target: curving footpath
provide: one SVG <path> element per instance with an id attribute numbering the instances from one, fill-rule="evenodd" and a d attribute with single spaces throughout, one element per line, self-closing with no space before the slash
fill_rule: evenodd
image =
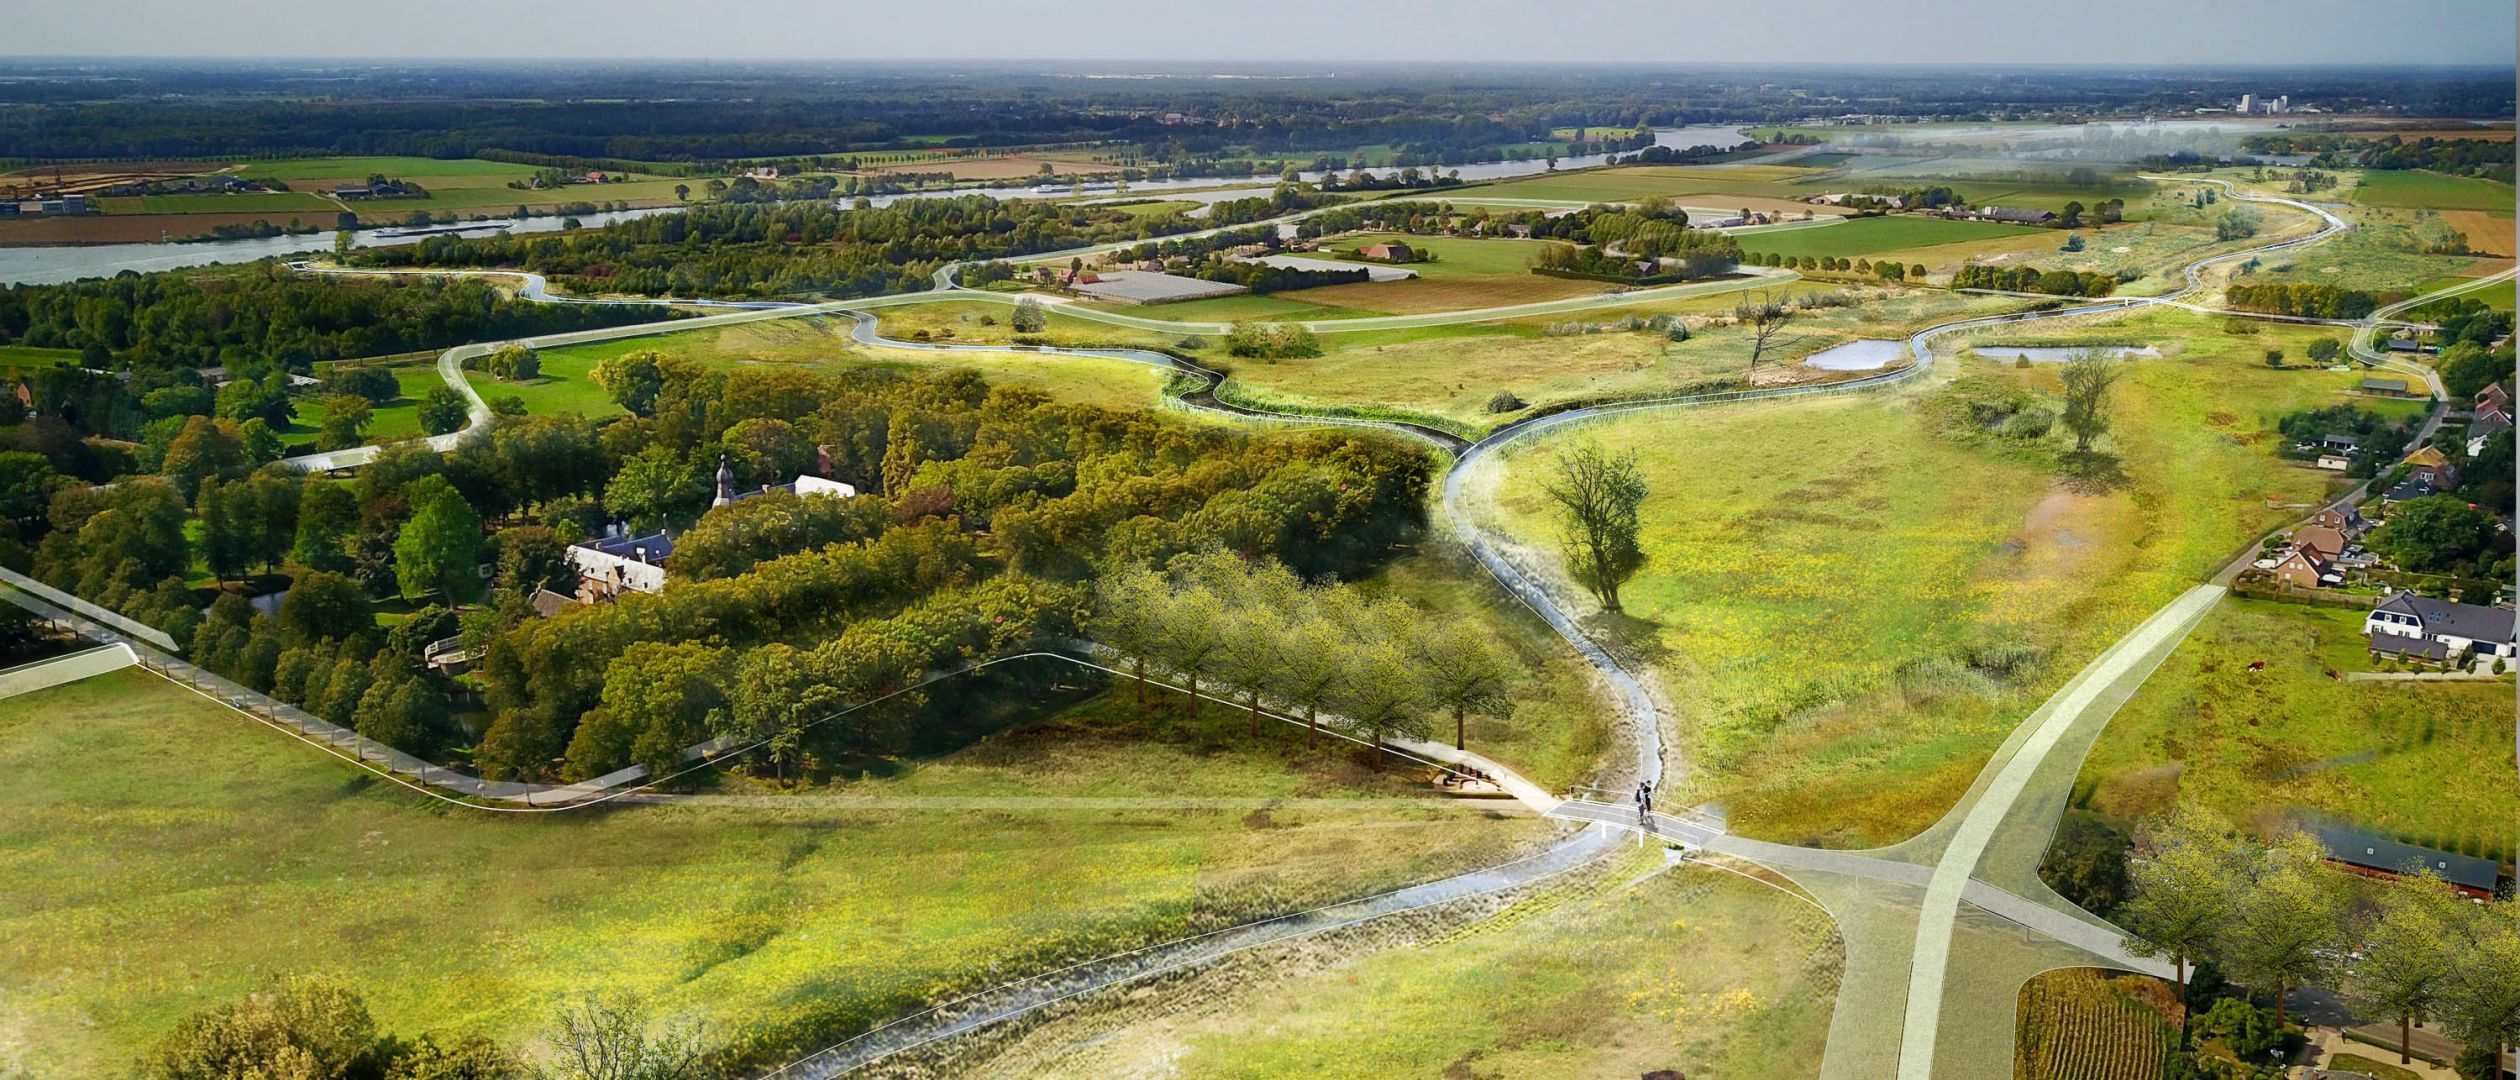
<path id="1" fill-rule="evenodd" d="M 1630 808 L 1567 799 L 1545 807 L 1554 817 L 1596 824 L 1534 856 L 1366 901 L 1234 930 L 1068 968 L 898 1021 L 780 1071 L 781 1076 L 822 1077 L 1082 994 L 1202 962 L 1241 949 L 1498 889 L 1517 888 L 1582 865 L 1608 848 L 1615 831 L 1639 831 L 1687 848 L 1763 862 L 1785 871 L 1834 875 L 1925 891 L 1925 914 L 1918 922 L 1897 1071 L 1903 1080 L 1931 1078 L 1952 926 L 1964 902 L 2118 967 L 2166 974 L 2167 966 L 2126 955 L 2112 927 L 2088 915 L 2019 896 L 1984 880 L 1979 863 L 2000 824 L 2028 797 L 2040 767 L 2076 728 L 2104 721 L 2116 702 L 2105 692 L 2159 662 L 2222 592 L 2209 584 L 2184 594 L 2098 658 L 2026 722 L 2027 739 L 1989 764 L 1982 797 L 1952 812 L 1952 838 L 1930 866 L 1882 852 L 1821 851 L 1747 840 L 1695 816 L 1658 814 L 1640 823 Z M 1458 506 L 1463 466 L 1530 436 L 1609 415 L 1651 409 L 1865 391 L 1909 381 L 1931 368 L 1934 338 L 1988 326 L 2170 304 L 2207 287 L 2201 274 L 2212 266 L 2311 243 L 2352 226 L 2321 208 L 2293 200 L 2239 193 L 2225 180 L 2234 200 L 2278 204 L 2316 214 L 2325 224 L 2312 234 L 2193 262 L 2184 268 L 2189 287 L 2169 297 L 2107 300 L 2072 307 L 1959 320 L 1912 334 L 1910 367 L 1829 386 L 1746 391 L 1622 402 L 1525 420 L 1461 448 L 1444 481 L 1443 504 L 1474 557 L 1508 592 L 1533 609 L 1604 677 L 1636 737 L 1635 776 L 1659 781 L 1664 769 L 1660 711 L 1641 681 L 1589 638 L 1537 577 L 1515 565 Z M 835 313 L 856 319 L 855 338 L 892 347 L 1005 352 L 1005 348 L 900 342 L 878 336 L 873 308 L 951 299 L 1017 301 L 1003 294 L 950 289 L 833 303 L 768 306 L 760 302 L 613 301 L 553 296 L 538 276 L 506 271 L 415 271 L 526 278 L 530 296 L 550 302 L 615 302 L 744 308 L 733 315 L 555 336 L 590 341 L 676 331 L 725 320 Z M 1313 321 L 1302 325 L 1327 333 L 1493 321 L 1760 286 L 1781 276 L 1432 315 Z M 1408 425 L 1227 408 L 1181 398 L 1184 406 L 1282 422 L 1382 427 L 1441 446 L 1450 436 Z M 1169 369 L 1215 388 L 1217 374 L 1148 350 L 1089 350 L 1040 347 L 1022 351 L 1115 359 Z M 1156 321 L 1063 302 L 1061 311 L 1108 324 L 1175 333 L 1221 332 L 1225 324 Z M 451 385 L 463 386 L 458 349 L 441 357 L 440 372 Z M 2357 333 L 2357 355 L 2370 363 L 2367 325 Z M 2493 278 L 2450 291 L 2481 288 Z M 2200 178 L 2146 177 L 2181 182 Z"/>

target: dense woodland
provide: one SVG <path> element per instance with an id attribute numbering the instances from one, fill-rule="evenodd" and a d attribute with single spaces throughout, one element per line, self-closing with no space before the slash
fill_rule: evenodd
<path id="1" fill-rule="evenodd" d="M 653 353 L 634 353 L 600 364 L 595 377 L 631 414 L 598 425 L 577 416 L 509 418 L 446 455 L 401 443 L 349 480 L 303 475 L 256 449 L 249 423 L 186 417 L 150 473 L 99 488 L 62 477 L 40 454 L 0 452 L 0 506 L 13 540 L 0 554 L 43 580 L 167 630 L 205 667 L 392 745 L 431 755 L 465 744 L 445 683 L 420 667 L 428 643 L 455 636 L 482 650 L 488 724 L 473 760 L 491 776 L 588 778 L 634 763 L 668 773 L 684 747 L 718 734 L 769 741 L 762 763 L 779 774 L 903 750 L 915 695 L 823 725 L 830 711 L 901 688 L 922 671 L 1075 630 L 1099 567 L 1209 550 L 1279 558 L 1308 576 L 1359 568 L 1416 529 L 1431 465 L 1422 452 L 1391 440 L 1324 433 L 1249 434 L 1168 422 L 1160 413 L 1054 404 L 1036 390 L 991 387 L 969 371 L 914 378 L 770 368 L 711 369 Z M 537 619 L 526 601 L 538 590 L 574 591 L 563 545 L 614 523 L 681 533 L 669 589 Z M 744 490 L 785 481 L 820 464 L 868 495 L 853 500 L 769 492 L 712 510 L 710 477 L 723 460 Z M 241 591 L 188 584 L 197 566 L 219 581 L 289 586 L 277 611 L 257 614 Z M 389 632 L 375 618 L 384 602 L 413 611 Z"/>

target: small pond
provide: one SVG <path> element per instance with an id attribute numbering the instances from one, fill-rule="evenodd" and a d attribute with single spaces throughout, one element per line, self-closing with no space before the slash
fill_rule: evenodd
<path id="1" fill-rule="evenodd" d="M 1906 340 L 1860 339 L 1832 347 L 1805 358 L 1802 362 L 1805 367 L 1833 371 L 1862 371 L 1883 369 L 1906 357 L 1908 346 Z"/>
<path id="2" fill-rule="evenodd" d="M 2115 345 L 2111 346 L 2046 347 L 2003 346 L 1999 347 L 1976 347 L 1973 351 L 1985 358 L 2005 361 L 2025 359 L 2035 363 L 2061 363 L 2086 350 L 2096 348 L 2108 353 L 2114 360 L 2139 357 L 2156 358 L 2160 355 L 2156 347 L 2150 346 Z"/>

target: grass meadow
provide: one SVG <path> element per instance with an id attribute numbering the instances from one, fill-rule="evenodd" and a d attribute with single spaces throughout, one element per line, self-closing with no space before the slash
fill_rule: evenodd
<path id="1" fill-rule="evenodd" d="M 1691 1078 L 1740 1080 L 1818 1076 L 1838 980 L 1842 949 L 1825 914 L 1765 884 L 1704 867 L 1669 867 L 1650 851 L 1621 855 L 1585 878 L 1528 895 L 1493 917 L 1441 933 L 1412 947 L 1283 963 L 1309 969 L 1168 1008 L 1160 1000 L 1116 1005 L 1114 1014 L 1046 1027 L 969 1070 L 976 1075 L 1130 1076 L 1151 1074 L 1213 1080 L 1299 1076 L 1332 1078 L 1427 1077 L 1628 1076 L 1684 1067 Z"/>
<path id="2" fill-rule="evenodd" d="M 798 796 L 515 817 L 453 809 L 374 779 L 153 676 L 130 669 L 0 703 L 0 758 L 17 776 L 0 801 L 0 991 L 11 1004 L 0 1059 L 41 1080 L 117 1071 L 189 1010 L 236 997 L 277 971 L 330 970 L 358 985 L 386 1030 L 527 1034 L 572 993 L 597 982 L 708 1023 L 714 1039 L 741 1045 L 822 1038 L 971 984 L 1499 860 L 1542 829 L 1533 820 L 1419 794 L 1429 788 L 1338 756 L 1306 756 L 1284 732 L 1253 742 L 1227 710 L 1133 709 L 1126 693 L 1043 703 L 1026 724 L 824 793 L 900 801 L 843 803 Z M 1003 802 L 923 804 L 922 796 Z M 1090 800 L 1026 805 L 1041 795 Z"/>
<path id="3" fill-rule="evenodd" d="M 2514 206 L 2514 186 L 2475 177 L 2463 177 L 2423 170 L 2372 170 L 2361 173 L 2360 184 L 2342 189 L 2345 196 L 2364 206 L 2485 211 L 2509 218 Z"/>
<path id="4" fill-rule="evenodd" d="M 1675 393 L 1691 389 L 1727 388 L 1746 376 L 1750 346 L 1747 330 L 1726 324 L 1739 295 L 1725 295 L 1476 326 L 1323 335 L 1323 357 L 1276 361 L 1232 361 L 1234 401 L 1319 410 L 1363 403 L 1475 432 L 1520 417 L 1525 412 L 1491 413 L 1488 402 L 1502 390 L 1533 406 L 1546 407 L 1581 400 Z M 1857 337 L 1896 337 L 1937 321 L 2018 307 L 2018 301 L 1926 290 L 1865 289 L 1859 304 L 1810 312 L 1772 347 L 1759 376 L 1762 383 L 1846 377 L 1843 373 L 1808 372 L 1791 364 L 1795 359 Z M 1608 323 L 1629 314 L 1642 315 L 1686 313 L 1697 326 L 1690 341 L 1674 343 L 1658 332 L 1641 331 L 1551 336 L 1546 327 L 1559 322 Z M 1777 290 L 1781 294 L 1836 291 L 1837 286 L 1804 282 Z"/>
<path id="5" fill-rule="evenodd" d="M 2234 597 L 2226 600 L 2121 710 L 2087 760 L 2075 786 L 2077 803 L 2126 824 L 2184 799 L 2201 802 L 2236 820 L 2267 829 L 2283 814 L 2298 811 L 2333 817 L 2422 844 L 2509 860 L 2511 806 L 2520 805 L 2520 786 L 2509 769 L 2486 766 L 2509 755 L 2513 687 L 2509 679 L 2480 683 L 2338 681 L 2325 673 L 2371 670 L 2362 635 L 2363 612 Z"/>
<path id="6" fill-rule="evenodd" d="M 2077 331 L 2087 338 L 2162 345 L 2165 357 L 2138 362 L 2121 385 L 2115 432 L 2100 447 L 2116 456 L 2125 476 L 2103 490 L 2066 487 L 2052 466 L 2056 443 L 2032 448 L 1943 436 L 1930 406 L 1934 391 L 1643 414 L 1586 426 L 1482 467 L 1471 479 L 1474 508 L 1528 544 L 1527 559 L 1551 561 L 1555 528 L 1531 478 L 1542 474 L 1552 449 L 1576 438 L 1640 450 L 1652 494 L 1644 507 L 1647 566 L 1625 591 L 1625 617 L 1595 617 L 1596 629 L 1660 675 L 1689 764 L 1677 801 L 1720 803 L 1738 831 L 1774 839 L 1857 847 L 1897 840 L 1932 822 L 1964 791 L 1990 750 L 2057 685 L 2153 609 L 2208 574 L 2285 516 L 2266 501 L 2305 502 L 2329 490 L 2331 478 L 2278 460 L 2271 451 L 2275 419 L 2295 408 L 2343 401 L 2355 375 L 2265 367 L 2259 353 L 2272 340 L 2298 353 L 2314 335 L 2290 329 L 2227 337 L 2206 320 L 2147 314 Z M 2053 370 L 1947 359 L 1949 375 L 2019 383 L 2053 396 Z M 2075 332 L 2050 329 L 2046 343 L 2073 342 Z"/>
<path id="7" fill-rule="evenodd" d="M 1766 235 L 1754 234 L 1740 238 L 1745 252 L 1794 256 L 1822 256 L 1853 257 L 2040 233 L 2062 238 L 2061 231 L 2006 224 L 1901 215 L 1854 219 L 1829 227 L 1784 231 Z"/>

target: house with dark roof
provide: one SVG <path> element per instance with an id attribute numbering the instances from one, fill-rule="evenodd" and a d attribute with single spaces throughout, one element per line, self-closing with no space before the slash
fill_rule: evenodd
<path id="1" fill-rule="evenodd" d="M 2031 225 L 2047 225 L 2053 223 L 2058 216 L 2052 211 L 2029 209 L 2011 209 L 1992 206 L 1980 208 L 1978 216 L 1986 220 L 2004 223 Z"/>
<path id="2" fill-rule="evenodd" d="M 1358 248 L 1356 253 L 1359 258 L 1386 262 L 1403 263 L 1418 261 L 1418 254 L 1410 245 L 1400 242 L 1389 242 L 1364 245 Z"/>
<path id="3" fill-rule="evenodd" d="M 2356 508 L 2348 506 L 2338 507 L 2331 506 L 2318 511 L 2310 519 L 2308 524 L 2336 530 L 2349 539 L 2358 538 L 2370 530 L 2371 524 Z"/>
<path id="4" fill-rule="evenodd" d="M 2366 618 L 2365 634 L 2373 654 L 2442 663 L 2453 662 L 2465 653 L 2480 657 L 2511 657 L 2520 653 L 2515 644 L 2515 614 L 2511 609 L 2473 605 L 2399 592 L 2374 608 Z"/>
<path id="5" fill-rule="evenodd" d="M 2420 477 L 2413 477 L 2402 481 L 2383 492 L 2383 505 L 2393 504 L 2430 496 L 2439 493 L 2439 489 Z"/>
<path id="6" fill-rule="evenodd" d="M 673 553 L 673 540 L 666 533 L 660 532 L 643 536 L 612 536 L 579 542 L 566 549 L 563 557 L 579 573 L 578 601 L 589 603 L 612 600 L 624 592 L 660 593 L 666 582 L 665 562 Z"/>
<path id="7" fill-rule="evenodd" d="M 2366 377 L 2359 382 L 2359 392 L 2377 396 L 2400 397 L 2411 396 L 2407 380 L 2372 377 Z"/>
<path id="8" fill-rule="evenodd" d="M 2499 867 L 2493 861 L 2392 841 L 2373 833 L 2341 825 L 2317 825 L 2310 830 L 2326 850 L 2328 861 L 2348 871 L 2368 878 L 2393 879 L 2428 870 L 2437 875 L 2461 894 L 2476 900 L 2491 900 L 2497 893 L 2500 878 Z"/>

